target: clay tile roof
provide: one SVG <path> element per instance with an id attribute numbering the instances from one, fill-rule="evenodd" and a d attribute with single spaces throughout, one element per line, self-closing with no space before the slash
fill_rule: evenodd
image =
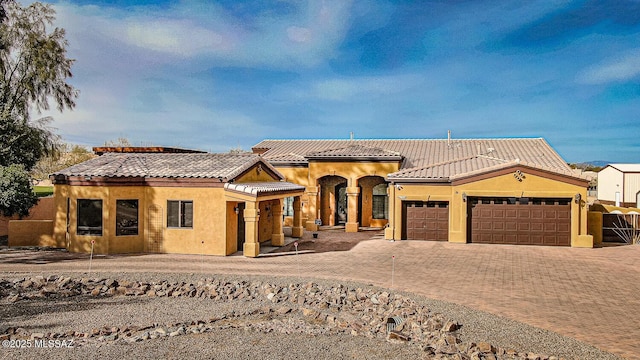
<path id="1" fill-rule="evenodd" d="M 344 147 L 334 148 L 310 152 L 305 155 L 306 158 L 311 159 L 334 158 L 363 158 L 378 159 L 401 160 L 402 158 L 401 154 L 396 151 L 392 151 L 376 147 L 368 146 L 361 144 L 354 144 Z"/>
<path id="2" fill-rule="evenodd" d="M 299 163 L 304 164 L 308 163 L 307 159 L 303 156 L 298 154 L 292 153 L 285 154 L 277 154 L 264 159 L 273 164 L 286 163 L 294 163 L 292 164 Z"/>
<path id="3" fill-rule="evenodd" d="M 429 166 L 406 169 L 388 175 L 388 179 L 415 179 L 450 180 L 454 177 L 465 175 L 480 169 L 498 168 L 508 164 L 513 164 L 516 162 L 484 156 L 474 156 L 435 164 Z"/>
<path id="4" fill-rule="evenodd" d="M 259 195 L 263 193 L 284 192 L 303 192 L 306 187 L 288 182 L 256 182 L 254 183 L 226 183 L 223 188 L 253 195 Z"/>
<path id="5" fill-rule="evenodd" d="M 252 154 L 226 154 L 192 153 L 107 153 L 101 156 L 56 172 L 52 175 L 111 177 L 177 178 L 217 178 L 223 181 L 231 180 L 256 164 L 262 161 L 260 156 Z M 268 163 L 263 162 L 265 166 L 282 178 L 280 174 Z"/>
<path id="6" fill-rule="evenodd" d="M 543 138 L 505 138 L 501 139 L 372 139 L 336 140 L 265 140 L 254 146 L 262 152 L 265 160 L 276 159 L 284 154 L 301 156 L 313 159 L 314 155 L 335 156 L 353 156 L 359 151 L 361 155 L 375 148 L 379 155 L 395 153 L 404 157 L 399 173 L 391 174 L 406 179 L 412 177 L 419 179 L 440 179 L 444 180 L 489 170 L 498 167 L 513 166 L 514 163 L 575 177 L 568 165 Z"/>

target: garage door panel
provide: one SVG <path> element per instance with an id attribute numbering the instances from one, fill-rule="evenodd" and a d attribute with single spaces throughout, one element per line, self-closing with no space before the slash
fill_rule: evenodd
<path id="1" fill-rule="evenodd" d="M 503 244 L 516 244 L 517 242 L 517 235 L 515 234 L 505 234 L 503 238 L 504 238 Z"/>
<path id="2" fill-rule="evenodd" d="M 508 219 L 515 219 L 518 217 L 518 213 L 516 209 L 506 209 L 505 211 L 504 209 L 505 218 Z"/>
<path id="3" fill-rule="evenodd" d="M 517 243 L 518 244 L 526 245 L 528 244 L 532 244 L 532 240 L 530 235 L 528 234 L 519 233 L 516 235 Z"/>
<path id="4" fill-rule="evenodd" d="M 531 222 L 533 223 L 530 223 L 530 231 L 539 233 L 544 231 L 544 223 L 535 222 Z"/>
<path id="5" fill-rule="evenodd" d="M 489 200 L 476 198 L 472 200 L 468 214 L 471 216 L 470 227 L 471 233 L 469 237 L 471 242 L 503 244 L 521 244 L 569 246 L 571 234 L 571 210 L 570 199 L 515 199 L 495 199 Z"/>
<path id="6" fill-rule="evenodd" d="M 544 236 L 541 234 L 531 234 L 530 237 L 531 244 L 536 245 L 543 245 L 544 243 Z"/>
<path id="7" fill-rule="evenodd" d="M 506 221 L 504 224 L 504 230 L 510 232 L 517 231 L 518 222 L 514 221 Z"/>
<path id="8" fill-rule="evenodd" d="M 449 219 L 449 214 L 448 203 L 444 202 L 409 202 L 402 205 L 405 207 L 405 219 L 403 223 L 405 227 L 405 235 L 406 239 L 415 240 L 448 241 Z"/>
<path id="9" fill-rule="evenodd" d="M 531 209 L 530 213 L 531 215 L 531 219 L 536 219 L 541 220 L 544 218 L 542 209 L 538 209 L 534 208 L 535 209 Z"/>

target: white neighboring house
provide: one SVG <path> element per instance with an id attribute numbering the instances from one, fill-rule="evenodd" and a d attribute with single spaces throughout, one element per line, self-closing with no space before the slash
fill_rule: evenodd
<path id="1" fill-rule="evenodd" d="M 600 203 L 626 207 L 640 207 L 640 164 L 609 164 L 598 173 L 598 199 Z"/>

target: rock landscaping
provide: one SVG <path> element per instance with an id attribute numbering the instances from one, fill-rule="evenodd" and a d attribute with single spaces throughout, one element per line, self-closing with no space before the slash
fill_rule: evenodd
<path id="1" fill-rule="evenodd" d="M 134 281 L 110 278 L 77 278 L 55 275 L 0 279 L 0 303 L 15 304 L 46 299 L 95 298 L 196 298 L 214 302 L 244 302 L 256 305 L 218 314 L 210 318 L 172 323 L 157 323 L 117 326 L 110 324 L 90 329 L 69 329 L 63 332 L 51 332 L 31 331 L 25 328 L 0 325 L 0 340 L 45 340 L 66 341 L 75 347 L 98 346 L 113 343 L 141 343 L 156 339 L 205 334 L 228 329 L 237 329 L 265 333 L 355 336 L 418 347 L 427 359 L 506 359 L 551 360 L 560 358 L 513 349 L 505 349 L 486 342 L 464 342 L 458 332 L 464 325 L 435 312 L 406 296 L 383 289 L 337 284 L 329 286 L 313 282 L 286 283 L 252 280 L 231 280 L 220 278 L 207 278 L 195 282 L 173 281 Z"/>

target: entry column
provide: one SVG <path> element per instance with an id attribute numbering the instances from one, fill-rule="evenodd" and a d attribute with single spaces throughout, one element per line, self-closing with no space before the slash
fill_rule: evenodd
<path id="1" fill-rule="evenodd" d="M 358 215 L 358 203 L 360 192 L 360 187 L 346 187 L 346 193 L 348 200 L 348 213 L 347 222 L 345 228 L 345 232 L 358 232 L 359 228 Z"/>
<path id="2" fill-rule="evenodd" d="M 283 222 L 282 213 L 282 209 L 283 203 L 282 199 L 276 199 L 271 201 L 271 213 L 273 217 L 273 225 L 272 229 L 271 242 L 273 246 L 283 246 L 284 244 Z"/>
<path id="3" fill-rule="evenodd" d="M 293 203 L 293 209 L 294 213 L 293 218 L 292 237 L 301 238 L 303 234 L 302 217 L 301 208 L 302 208 L 301 204 L 301 200 L 300 196 L 295 196 Z"/>
<path id="4" fill-rule="evenodd" d="M 307 230 L 312 231 L 318 231 L 318 226 L 315 222 L 316 218 L 318 218 L 317 209 L 319 188 L 318 186 L 306 187 L 306 192 L 309 199 L 307 213 L 308 218 L 305 226 Z"/>
<path id="5" fill-rule="evenodd" d="M 260 245 L 258 241 L 258 231 L 259 211 L 257 208 L 257 202 L 246 202 L 246 207 L 244 211 L 245 229 L 245 242 L 243 248 L 243 255 L 247 257 L 258 257 L 260 249 Z"/>

